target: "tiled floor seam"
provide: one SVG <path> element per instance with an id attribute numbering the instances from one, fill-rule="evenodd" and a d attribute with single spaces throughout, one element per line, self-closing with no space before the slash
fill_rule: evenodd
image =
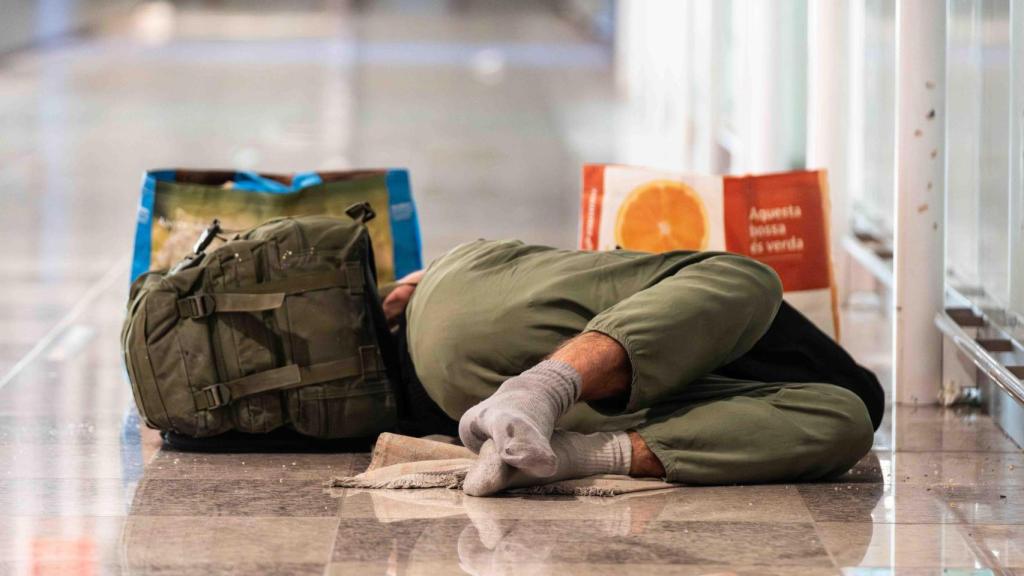
<path id="1" fill-rule="evenodd" d="M 890 451 L 895 454 L 906 453 L 922 454 L 924 453 L 947 454 L 1012 454 L 1024 452 L 1024 448 L 1019 448 L 1015 450 L 953 450 L 908 450 L 902 449 Z"/>
<path id="2" fill-rule="evenodd" d="M 25 355 L 0 378 L 0 391 L 41 353 L 49 347 L 62 333 L 68 329 L 77 318 L 87 311 L 89 304 L 97 298 L 119 278 L 124 274 L 125 268 L 121 262 L 115 262 L 96 283 L 89 287 L 83 296 Z"/>
<path id="3" fill-rule="evenodd" d="M 832 551 L 826 543 L 826 539 L 824 538 L 819 530 L 819 523 L 813 520 L 812 525 L 819 542 L 824 549 L 837 573 L 842 573 L 842 567 L 835 557 Z"/>
<path id="4" fill-rule="evenodd" d="M 327 557 L 325 561 L 323 575 L 326 576 L 330 576 L 332 563 L 334 562 L 334 555 L 337 544 L 343 518 L 342 512 L 342 508 L 344 505 L 344 498 L 340 498 L 339 500 L 334 531 L 334 536 L 327 551 Z"/>

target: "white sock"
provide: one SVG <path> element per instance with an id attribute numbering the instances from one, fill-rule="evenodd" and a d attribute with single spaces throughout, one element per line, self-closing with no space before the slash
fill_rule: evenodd
<path id="1" fill-rule="evenodd" d="M 493 440 L 498 454 L 504 462 L 538 477 L 549 476 L 556 471 L 556 459 L 549 442 L 557 420 L 569 410 L 579 397 L 582 380 L 578 372 L 570 365 L 560 361 L 546 360 L 519 375 L 508 380 L 491 396 L 470 409 L 460 418 L 459 435 L 465 446 L 478 453 L 487 439 Z"/>
<path id="2" fill-rule="evenodd" d="M 602 432 L 586 434 L 558 430 L 552 436 L 550 445 L 556 455 L 557 465 L 554 474 L 546 477 L 539 477 L 509 465 L 502 460 L 493 442 L 484 442 L 479 458 L 467 475 L 462 488 L 466 494 L 474 496 L 487 496 L 506 489 L 550 483 L 555 481 L 585 477 L 600 474 L 617 474 L 628 475 L 632 457 L 632 447 L 628 434 L 624 432 Z"/>

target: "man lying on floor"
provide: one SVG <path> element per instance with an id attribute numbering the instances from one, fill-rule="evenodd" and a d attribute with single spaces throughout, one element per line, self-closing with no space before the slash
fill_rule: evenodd
<path id="1" fill-rule="evenodd" d="M 764 483 L 826 479 L 845 472 L 869 451 L 884 408 L 884 396 L 877 379 L 783 300 L 780 280 L 771 268 L 742 256 L 719 252 L 649 254 L 629 252 L 575 252 L 508 241 L 477 241 L 460 246 L 433 262 L 427 270 L 405 277 L 383 300 L 388 321 L 398 327 L 410 392 L 425 391 L 410 404 L 427 418 L 435 405 L 448 417 L 458 420 L 458 433 L 465 445 L 481 456 L 463 484 L 468 495 L 488 495 L 509 488 L 605 473 L 662 478 L 688 484 Z"/>

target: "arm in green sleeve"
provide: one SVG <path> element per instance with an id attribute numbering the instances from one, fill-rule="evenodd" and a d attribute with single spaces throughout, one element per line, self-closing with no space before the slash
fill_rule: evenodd
<path id="1" fill-rule="evenodd" d="M 631 393 L 625 408 L 627 412 L 648 407 L 665 398 L 680 394 L 688 383 L 743 355 L 759 340 L 769 327 L 781 303 L 782 287 L 779 278 L 770 267 L 743 256 L 725 253 L 703 253 L 685 261 L 679 269 L 599 314 L 590 321 L 586 330 L 604 333 L 619 342 L 627 351 L 632 367 Z M 615 412 L 616 406 L 597 406 Z"/>

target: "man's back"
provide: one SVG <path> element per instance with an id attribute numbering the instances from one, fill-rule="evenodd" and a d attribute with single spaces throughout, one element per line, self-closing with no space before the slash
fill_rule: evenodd
<path id="1" fill-rule="evenodd" d="M 711 252 L 678 252 L 652 254 L 623 251 L 607 252 L 568 251 L 510 241 L 479 241 L 460 245 L 431 264 L 413 296 L 408 309 L 409 347 L 416 373 L 437 404 L 454 419 L 486 396 L 497 386 L 543 359 L 563 342 L 585 330 L 598 314 L 690 266 L 716 257 L 735 272 L 737 280 L 728 289 L 745 293 L 736 296 L 760 299 L 760 294 L 779 294 L 781 290 L 776 274 L 767 266 L 740 256 Z M 707 342 L 709 348 L 722 349 L 722 363 L 737 359 L 728 356 L 728 349 L 749 349 L 762 334 L 753 332 L 749 342 Z M 739 321 L 768 325 L 772 317 L 743 318 Z M 757 315 L 774 314 L 774 310 L 750 312 Z M 458 387 L 445 386 L 445 382 L 460 382 Z M 743 316 L 743 309 L 732 311 Z"/>

